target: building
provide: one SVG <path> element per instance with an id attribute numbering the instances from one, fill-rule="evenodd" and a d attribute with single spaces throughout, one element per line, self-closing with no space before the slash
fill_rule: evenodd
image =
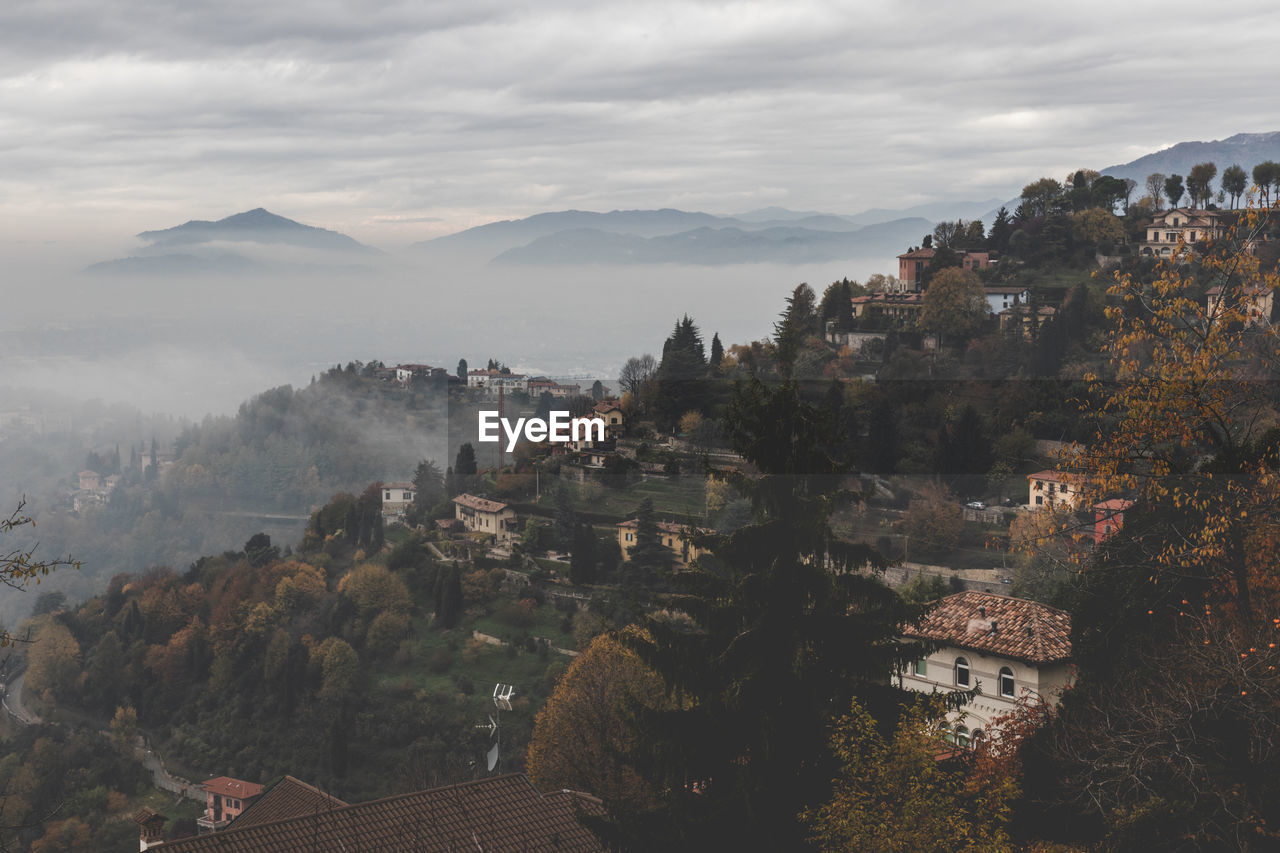
<path id="1" fill-rule="evenodd" d="M 711 531 L 686 527 L 668 522 L 657 522 L 659 541 L 673 553 L 675 566 L 684 568 L 707 550 L 698 546 L 692 541 L 694 535 Z M 630 559 L 629 552 L 637 543 L 638 520 L 633 519 L 616 524 L 619 544 L 624 560 Z"/>
<path id="2" fill-rule="evenodd" d="M 1270 324 L 1273 308 L 1273 292 L 1270 288 L 1260 285 L 1250 285 L 1243 288 L 1239 295 L 1236 310 L 1247 319 L 1243 321 L 1252 326 Z M 1218 318 L 1224 309 L 1223 300 L 1223 290 L 1219 284 L 1206 290 L 1206 315 L 1211 318 Z"/>
<path id="3" fill-rule="evenodd" d="M 1058 503 L 1074 509 L 1079 499 L 1080 487 L 1072 484 L 1066 475 L 1053 470 L 1043 470 L 1028 476 L 1029 486 L 1029 495 L 1028 506 L 1033 507 L 1051 506 Z"/>
<path id="4" fill-rule="evenodd" d="M 1228 230 L 1228 215 L 1221 211 L 1175 208 L 1156 215 L 1146 230 L 1146 239 L 1141 245 L 1140 254 L 1159 257 L 1170 257 L 1176 249 L 1180 240 L 1191 246 L 1200 241 L 1209 241 L 1225 236 Z"/>
<path id="5" fill-rule="evenodd" d="M 79 489 L 83 491 L 98 491 L 101 487 L 100 476 L 97 472 L 90 470 L 84 470 L 77 473 Z"/>
<path id="6" fill-rule="evenodd" d="M 851 298 L 852 313 L 855 318 L 896 322 L 903 325 L 915 322 L 923 308 L 922 293 L 874 293 Z"/>
<path id="7" fill-rule="evenodd" d="M 413 502 L 414 496 L 414 486 L 412 482 L 387 482 L 382 484 L 382 512 L 384 516 L 398 517 L 403 515 Z"/>
<path id="8" fill-rule="evenodd" d="M 1024 338 L 1028 340 L 1032 339 L 1035 329 L 1042 327 L 1053 320 L 1058 310 L 1050 306 L 1041 307 L 1033 313 L 1027 305 L 1015 305 L 999 312 L 998 318 L 1000 331 L 1006 331 L 1020 322 Z"/>
<path id="9" fill-rule="evenodd" d="M 898 256 L 899 264 L 898 279 L 904 289 L 916 291 L 920 290 L 920 280 L 924 271 L 932 261 L 938 251 L 933 248 L 918 248 Z M 953 250 L 964 270 L 973 271 L 990 267 L 992 263 L 988 252 L 972 252 L 964 250 Z"/>
<path id="10" fill-rule="evenodd" d="M 289 777 L 274 785 L 262 802 L 220 833 L 147 845 L 147 831 L 157 834 L 164 817 L 141 812 L 134 818 L 143 829 L 143 848 L 168 853 L 351 853 L 358 850 L 385 853 L 442 853 L 449 851 L 555 851 L 559 853 L 603 853 L 605 847 L 579 819 L 581 815 L 602 816 L 604 811 L 599 799 L 569 790 L 541 793 L 521 774 L 505 774 L 481 780 L 425 790 L 357 804 L 347 804 Z"/>
<path id="11" fill-rule="evenodd" d="M 1070 637 L 1070 617 L 1067 612 L 1031 601 L 983 592 L 967 591 L 946 597 L 917 624 L 909 626 L 901 632 L 906 639 L 929 641 L 942 644 L 936 651 L 915 662 L 901 675 L 903 688 L 926 693 L 966 691 L 978 686 L 982 692 L 962 710 L 949 713 L 950 738 L 959 746 L 969 746 L 977 739 L 992 733 L 994 721 L 1015 709 L 1019 700 L 1029 697 L 1055 705 L 1062 690 L 1071 685 L 1074 675 Z"/>
<path id="12" fill-rule="evenodd" d="M 514 540 L 518 534 L 516 512 L 505 503 L 467 494 L 453 498 L 456 512 L 456 520 L 460 522 L 468 532 L 486 533 L 495 536 L 498 542 L 508 542 Z"/>
<path id="13" fill-rule="evenodd" d="M 991 316 L 996 315 L 1015 306 L 1026 305 L 1030 302 L 1030 289 L 1024 286 L 1010 285 L 997 285 L 993 286 L 983 286 Z"/>
<path id="14" fill-rule="evenodd" d="M 1135 504 L 1132 500 L 1114 498 L 1094 504 L 1094 540 L 1096 545 L 1123 527 L 1125 512 Z"/>
<path id="15" fill-rule="evenodd" d="M 605 400 L 596 404 L 593 409 L 593 416 L 604 420 L 606 429 L 606 435 L 612 437 L 622 432 L 624 421 L 624 414 L 618 401 L 612 400 Z"/>
<path id="16" fill-rule="evenodd" d="M 206 796 L 206 809 L 204 815 L 197 820 L 197 826 L 201 832 L 210 832 L 223 829 L 253 803 L 263 792 L 263 785 L 227 777 L 216 777 L 206 781 L 202 786 Z"/>

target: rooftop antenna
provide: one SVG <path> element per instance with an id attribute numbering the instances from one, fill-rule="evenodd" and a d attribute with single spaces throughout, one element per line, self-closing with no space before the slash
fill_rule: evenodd
<path id="1" fill-rule="evenodd" d="M 500 758 L 500 723 L 501 711 L 512 711 L 511 699 L 515 694 L 515 686 L 497 683 L 494 688 L 492 698 L 495 708 L 495 712 L 489 716 L 489 725 L 477 725 L 476 729 L 489 729 L 493 743 L 486 755 L 487 771 L 493 773 L 498 766 Z"/>

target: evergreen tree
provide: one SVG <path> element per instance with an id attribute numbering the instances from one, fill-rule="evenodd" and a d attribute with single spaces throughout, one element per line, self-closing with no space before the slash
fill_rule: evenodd
<path id="1" fill-rule="evenodd" d="M 463 382 L 467 382 L 468 370 L 468 365 L 465 358 L 461 358 L 458 363 L 456 369 L 456 375 L 459 380 Z"/>
<path id="2" fill-rule="evenodd" d="M 455 477 L 460 478 L 470 477 L 477 474 L 478 470 L 475 450 L 472 444 L 468 442 L 461 446 L 456 456 L 453 468 Z"/>
<path id="3" fill-rule="evenodd" d="M 596 578 L 596 538 L 590 523 L 580 522 L 576 526 L 574 535 L 569 574 L 571 582 L 576 585 L 583 585 L 593 583 Z"/>
<path id="4" fill-rule="evenodd" d="M 828 725 L 857 698 L 886 712 L 896 705 L 889 676 L 920 652 L 896 642 L 899 626 L 917 612 L 864 568 L 885 564 L 873 548 L 839 541 L 827 523 L 834 503 L 850 497 L 840 489 L 848 470 L 825 450 L 839 440 L 831 414 L 803 400 L 792 382 L 774 390 L 754 381 L 736 389 L 725 417 L 733 447 L 758 469 L 759 477 L 735 476 L 737 488 L 749 495 L 758 520 L 715 542 L 716 568 L 699 567 L 675 576 L 687 598 L 681 608 L 698 622 L 692 631 L 657 618 L 648 620 L 650 640 L 633 643 L 644 659 L 663 677 L 677 709 L 643 715 L 640 753 L 649 757 L 654 789 L 667 792 L 661 812 L 631 823 L 624 809 L 614 809 L 624 834 L 646 849 L 803 849 L 805 834 L 796 815 L 828 798 L 836 764 L 827 740 Z"/>
<path id="5" fill-rule="evenodd" d="M 1007 250 L 1010 237 L 1013 229 L 1007 207 L 1001 206 L 997 212 L 988 237 L 988 244 L 991 249 L 1002 252 Z"/>
<path id="6" fill-rule="evenodd" d="M 604 396 L 604 386 L 600 380 L 595 380 L 592 385 L 590 392 L 591 399 L 595 402 L 600 402 Z"/>
<path id="7" fill-rule="evenodd" d="M 701 409 L 707 399 L 704 390 L 707 366 L 704 347 L 699 330 L 686 314 L 675 326 L 672 334 L 664 344 L 662 359 L 657 370 L 656 418 L 663 429 L 671 429 L 686 412 Z"/>
<path id="8" fill-rule="evenodd" d="M 410 507 L 406 512 L 406 521 L 415 526 L 425 521 L 427 512 L 445 497 L 445 483 L 437 465 L 433 461 L 424 459 L 418 465 L 413 476 L 413 499 Z"/>
<path id="9" fill-rule="evenodd" d="M 724 349 L 717 333 L 713 333 L 713 336 L 710 347 L 709 366 L 709 372 L 713 375 L 719 375 L 721 370 L 721 366 L 724 356 Z"/>
<path id="10" fill-rule="evenodd" d="M 461 571 L 457 565 L 453 565 L 448 570 L 439 572 L 440 580 L 436 612 L 437 622 L 440 626 L 448 628 L 456 625 L 462 614 L 463 606 L 463 597 L 461 583 Z"/>
<path id="11" fill-rule="evenodd" d="M 643 587 L 651 587 L 672 567 L 674 560 L 672 551 L 662 543 L 660 531 L 655 516 L 652 500 L 646 497 L 638 507 L 636 515 L 637 526 L 636 533 L 636 542 L 627 554 L 627 562 L 624 568 L 624 581 L 629 585 Z"/>
<path id="12" fill-rule="evenodd" d="M 774 328 L 776 346 L 779 363 L 788 367 L 792 364 L 804 338 L 818 332 L 817 298 L 807 283 L 800 283 L 786 300 L 787 306 Z"/>
<path id="13" fill-rule="evenodd" d="M 558 484 L 554 494 L 555 510 L 554 524 L 556 537 L 559 548 L 571 548 L 577 523 L 577 517 L 573 507 L 572 500 L 568 486 L 563 481 Z"/>

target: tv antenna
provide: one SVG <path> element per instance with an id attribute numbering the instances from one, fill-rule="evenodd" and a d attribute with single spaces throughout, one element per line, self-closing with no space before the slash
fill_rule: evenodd
<path id="1" fill-rule="evenodd" d="M 501 711 L 512 711 L 511 699 L 515 694 L 515 686 L 498 683 L 494 687 L 492 698 L 495 709 L 494 713 L 489 715 L 489 723 L 476 726 L 477 729 L 488 729 L 493 743 L 486 755 L 487 771 L 493 773 L 498 766 L 500 758 L 500 725 Z"/>

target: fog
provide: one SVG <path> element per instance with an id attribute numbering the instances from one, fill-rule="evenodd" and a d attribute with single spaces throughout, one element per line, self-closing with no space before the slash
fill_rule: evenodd
<path id="1" fill-rule="evenodd" d="M 8 344 L 0 356 L 0 384 L 46 388 L 74 398 L 130 403 L 147 412 L 164 412 L 193 418 L 234 411 L 241 401 L 276 384 L 305 384 L 322 369 L 353 360 L 409 361 L 453 368 L 461 357 L 474 367 L 494 357 L 517 370 L 559 377 L 614 378 L 626 358 L 646 352 L 658 354 L 675 321 L 686 312 L 695 319 L 707 341 L 717 331 L 726 347 L 767 336 L 792 287 L 807 280 L 819 293 L 830 280 L 893 271 L 884 257 L 798 266 L 759 264 L 726 266 L 528 267 L 422 263 L 400 254 L 375 258 L 361 268 L 288 265 L 280 262 L 278 271 L 239 275 L 111 276 L 80 273 L 82 259 L 53 249 L 26 253 L 8 290 L 0 330 Z"/>

